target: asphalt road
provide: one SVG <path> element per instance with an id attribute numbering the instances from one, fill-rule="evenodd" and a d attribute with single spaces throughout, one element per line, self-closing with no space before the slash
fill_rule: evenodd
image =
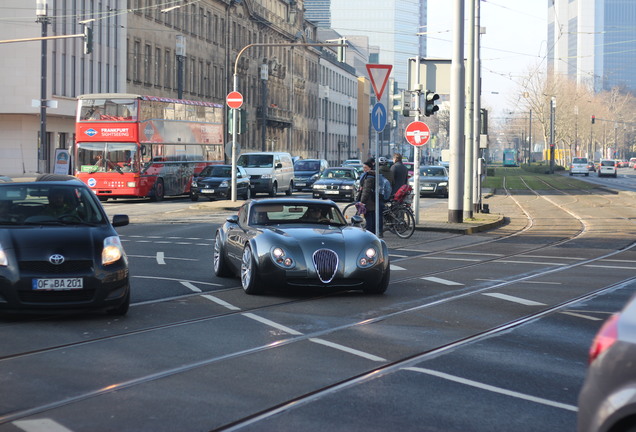
<path id="1" fill-rule="evenodd" d="M 0 317 L 3 342 L 0 346 L 0 431 L 197 431 L 220 430 L 265 431 L 390 431 L 575 431 L 577 396 L 583 381 L 591 339 L 605 318 L 622 307 L 635 290 L 635 201 L 633 192 L 610 193 L 597 190 L 498 195 L 487 200 L 492 212 L 501 212 L 511 219 L 507 225 L 485 233 L 465 235 L 437 232 L 418 232 L 407 241 L 387 237 L 392 263 L 391 283 L 385 296 L 372 296 L 354 292 L 321 293 L 277 292 L 262 296 L 244 295 L 237 278 L 215 278 L 211 265 L 214 231 L 227 215 L 194 210 L 186 199 L 170 199 L 160 203 L 133 201 L 106 203 L 108 213 L 129 213 L 134 223 L 118 229 L 130 260 L 133 292 L 131 312 L 123 319 L 97 314 L 60 317 Z"/>

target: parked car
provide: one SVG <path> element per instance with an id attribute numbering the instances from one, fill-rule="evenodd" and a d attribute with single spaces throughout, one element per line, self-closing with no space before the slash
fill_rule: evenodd
<path id="1" fill-rule="evenodd" d="M 231 199 L 231 195 L 232 165 L 211 165 L 206 167 L 196 176 L 192 180 L 190 192 L 190 197 L 192 201 L 198 201 L 199 197 L 205 197 L 211 200 L 216 199 Z M 237 165 L 236 179 L 237 197 L 247 200 L 251 198 L 250 180 L 249 176 L 243 167 Z"/>
<path id="2" fill-rule="evenodd" d="M 314 183 L 329 165 L 327 161 L 323 159 L 302 159 L 294 162 L 294 187 L 296 191 L 310 190 L 311 192 Z"/>
<path id="3" fill-rule="evenodd" d="M 578 400 L 578 416 L 577 420 L 579 432 L 589 432 L 632 431 L 636 429 L 636 295 L 627 304 L 622 311 L 610 317 L 603 325 L 596 335 L 591 345 L 588 370 Z"/>
<path id="4" fill-rule="evenodd" d="M 334 167 L 326 169 L 318 180 L 314 183 L 312 191 L 313 198 L 326 199 L 326 198 L 334 200 L 338 199 L 354 201 L 360 186 L 358 171 L 354 167 L 345 166 L 343 167 Z"/>
<path id="5" fill-rule="evenodd" d="M 598 177 L 609 176 L 617 178 L 617 172 L 616 161 L 612 159 L 603 159 L 599 161 L 598 173 Z"/>
<path id="6" fill-rule="evenodd" d="M 419 190 L 420 196 L 433 195 L 440 195 L 448 198 L 449 191 L 448 184 L 449 181 L 447 168 L 437 165 L 429 165 L 427 166 L 421 166 L 419 176 L 419 187 L 414 187 L 414 181 L 412 177 L 409 179 L 409 183 L 413 188 L 414 191 Z"/>
<path id="7" fill-rule="evenodd" d="M 361 166 L 363 162 L 359 159 L 347 159 L 341 164 L 344 166 L 355 164 L 360 164 Z"/>
<path id="8" fill-rule="evenodd" d="M 629 159 L 628 163 L 628 167 L 636 169 L 635 165 L 636 163 L 636 157 L 633 157 Z"/>
<path id="9" fill-rule="evenodd" d="M 629 166 L 629 162 L 626 160 L 621 160 L 617 161 L 617 167 L 620 168 L 624 168 Z"/>
<path id="10" fill-rule="evenodd" d="M 589 177 L 588 159 L 584 157 L 574 157 L 570 165 L 570 176 L 577 174 L 582 174 Z"/>
<path id="11" fill-rule="evenodd" d="M 114 215 L 111 224 L 97 196 L 85 184 L 70 176 L 42 175 L 34 182 L 0 183 L 0 312 L 64 312 L 95 309 L 99 309 L 115 315 L 125 315 L 129 309 L 130 295 L 128 260 L 115 227 L 127 225 L 129 220 L 127 215 Z"/>
<path id="12" fill-rule="evenodd" d="M 267 289 L 289 287 L 304 291 L 311 288 L 323 290 L 332 289 L 362 290 L 367 293 L 380 294 L 385 292 L 388 286 L 390 274 L 388 249 L 384 241 L 370 232 L 355 226 L 348 225 L 338 206 L 332 201 L 318 201 L 310 199 L 285 199 L 250 200 L 243 204 L 236 215 L 231 216 L 217 231 L 214 244 L 213 261 L 214 272 L 218 277 L 240 276 L 242 288 L 248 294 L 263 294 Z M 360 223 L 363 219 L 356 215 L 353 223 Z"/>
<path id="13" fill-rule="evenodd" d="M 406 166 L 408 170 L 408 174 L 407 177 L 410 178 L 413 176 L 414 172 L 414 163 L 412 162 L 403 162 L 403 166 L 404 164 Z"/>

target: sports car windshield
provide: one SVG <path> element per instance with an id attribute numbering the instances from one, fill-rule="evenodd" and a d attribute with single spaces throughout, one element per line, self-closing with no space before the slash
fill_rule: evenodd
<path id="1" fill-rule="evenodd" d="M 292 204 L 269 204 L 265 205 L 256 205 L 252 207 L 251 211 L 249 224 L 253 226 L 263 226 L 287 224 L 314 224 L 338 226 L 343 226 L 347 225 L 342 214 L 338 208 L 333 206 L 321 204 L 302 205 Z"/>

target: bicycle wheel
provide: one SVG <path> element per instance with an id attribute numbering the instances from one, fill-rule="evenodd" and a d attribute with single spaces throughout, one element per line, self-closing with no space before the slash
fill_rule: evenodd
<path id="1" fill-rule="evenodd" d="M 344 207 L 343 211 L 342 211 L 346 221 L 349 224 L 351 224 L 351 218 L 356 215 L 357 215 L 357 210 L 355 206 L 355 203 L 351 203 Z M 363 216 L 363 221 L 360 226 L 364 228 L 366 224 L 364 217 Z"/>
<path id="2" fill-rule="evenodd" d="M 414 216 L 410 210 L 403 207 L 399 207 L 393 211 L 394 220 L 393 221 L 393 227 L 392 231 L 399 237 L 405 239 L 411 237 L 414 232 L 415 228 L 415 221 Z"/>

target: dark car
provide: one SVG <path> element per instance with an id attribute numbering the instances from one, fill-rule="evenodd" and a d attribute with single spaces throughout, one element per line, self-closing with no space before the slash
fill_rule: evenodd
<path id="1" fill-rule="evenodd" d="M 232 169 L 231 165 L 211 165 L 206 167 L 196 176 L 192 180 L 190 192 L 190 197 L 192 201 L 196 201 L 202 196 L 211 200 L 216 199 L 231 199 L 231 177 Z M 237 188 L 237 197 L 247 200 L 251 198 L 250 182 L 250 178 L 242 166 L 237 166 L 236 178 Z"/>
<path id="2" fill-rule="evenodd" d="M 97 197 L 84 183 L 74 179 L 66 181 L 47 181 L 0 183 L 0 311 L 7 312 L 31 311 L 36 312 L 67 311 L 94 309 L 101 309 L 116 315 L 125 315 L 129 309 L 130 295 L 128 261 L 114 226 L 123 226 L 129 223 L 128 215 L 115 215 L 111 224 Z"/>
<path id="3" fill-rule="evenodd" d="M 586 377 L 578 401 L 578 432 L 589 432 L 632 431 L 636 429 L 636 295 L 627 304 L 620 313 L 615 314 L 606 321 L 598 332 L 590 348 L 589 365 Z"/>
<path id="4" fill-rule="evenodd" d="M 294 188 L 296 191 L 311 190 L 315 181 L 319 179 L 324 170 L 328 168 L 328 162 L 323 159 L 302 159 L 294 162 Z"/>
<path id="5" fill-rule="evenodd" d="M 359 188 L 359 175 L 357 170 L 352 167 L 347 166 L 343 167 L 335 167 L 326 169 L 318 180 L 314 183 L 312 191 L 313 198 L 331 199 L 334 200 L 338 199 L 352 201 L 354 200 Z"/>
<path id="6" fill-rule="evenodd" d="M 221 277 L 240 275 L 242 288 L 248 294 L 261 294 L 268 288 L 289 287 L 305 290 L 314 288 L 322 290 L 333 289 L 362 290 L 368 293 L 383 293 L 387 288 L 390 276 L 388 249 L 384 241 L 359 227 L 348 225 L 337 205 L 332 201 L 318 201 L 310 199 L 265 199 L 248 201 L 241 206 L 237 215 L 231 216 L 216 232 L 213 260 L 215 274 Z M 355 223 L 361 222 L 362 218 L 356 215 Z"/>
<path id="7" fill-rule="evenodd" d="M 419 188 L 415 187 L 413 177 L 409 178 L 409 183 L 413 188 L 414 191 L 419 190 L 420 196 L 433 195 L 437 195 L 447 197 L 449 193 L 448 182 L 449 181 L 447 169 L 443 166 L 432 166 L 421 166 L 419 176 Z"/>

